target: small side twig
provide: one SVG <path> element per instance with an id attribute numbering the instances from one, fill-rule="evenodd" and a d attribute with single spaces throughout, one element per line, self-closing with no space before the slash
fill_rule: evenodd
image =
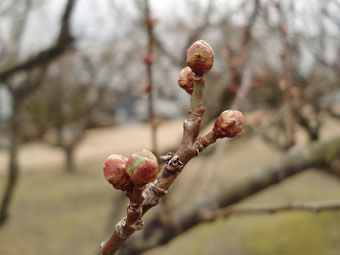
<path id="1" fill-rule="evenodd" d="M 183 136 L 181 144 L 176 152 L 177 153 L 169 153 L 161 158 L 166 161 L 166 163 L 161 170 L 153 184 L 145 191 L 144 195 L 146 198 L 143 207 L 143 214 L 151 208 L 159 203 L 160 198 L 167 194 L 167 191 L 173 182 L 186 164 L 201 151 L 217 140 L 214 138 L 213 131 L 209 132 L 206 136 L 197 138 L 200 128 L 200 124 L 205 110 L 202 104 L 202 99 L 204 91 L 204 77 L 194 77 L 194 88 L 191 100 L 191 109 L 189 110 L 188 119 L 185 120 L 183 126 Z"/>
<path id="2" fill-rule="evenodd" d="M 146 91 L 148 95 L 148 109 L 149 119 L 151 126 L 151 132 L 152 150 L 157 157 L 158 152 L 157 143 L 157 125 L 155 120 L 154 103 L 154 94 L 153 77 L 153 73 L 152 75 L 154 57 L 153 55 L 154 41 L 154 37 L 153 28 L 155 23 L 151 16 L 149 4 L 148 0 L 143 1 L 145 24 L 147 35 L 148 42 L 147 45 L 147 52 L 143 59 L 146 67 L 147 83 L 146 87 Z"/>

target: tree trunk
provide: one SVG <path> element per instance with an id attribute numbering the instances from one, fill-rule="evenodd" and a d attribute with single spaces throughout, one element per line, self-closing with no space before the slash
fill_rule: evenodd
<path id="1" fill-rule="evenodd" d="M 18 145 L 20 114 L 20 102 L 13 97 L 12 108 L 13 109 L 12 116 L 10 122 L 10 144 L 9 151 L 10 155 L 8 171 L 8 177 L 7 182 L 4 193 L 1 203 L 0 214 L 0 225 L 4 224 L 8 217 L 8 213 L 10 204 L 12 199 L 19 172 L 17 155 L 18 157 Z"/>
<path id="2" fill-rule="evenodd" d="M 74 146 L 66 146 L 65 148 L 64 146 L 65 158 L 65 168 L 68 173 L 73 173 L 75 169 L 74 162 Z"/>

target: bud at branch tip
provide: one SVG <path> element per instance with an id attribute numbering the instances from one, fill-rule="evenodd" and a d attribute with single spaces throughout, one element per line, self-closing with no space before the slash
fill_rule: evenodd
<path id="1" fill-rule="evenodd" d="M 212 49 L 208 43 L 202 40 L 199 40 L 195 42 L 188 48 L 187 53 L 187 58 L 186 62 L 187 64 L 196 75 L 202 75 L 207 72 L 212 68 L 214 60 L 214 53 Z"/>
<path id="2" fill-rule="evenodd" d="M 227 110 L 223 112 L 222 112 L 218 118 L 216 119 L 213 130 L 216 138 L 222 138 L 227 137 L 231 138 L 236 136 L 237 135 L 242 131 L 244 124 L 244 118 L 242 113 L 238 111 L 234 110 Z"/>

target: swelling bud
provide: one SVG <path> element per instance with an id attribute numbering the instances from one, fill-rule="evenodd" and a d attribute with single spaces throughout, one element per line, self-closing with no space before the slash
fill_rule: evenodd
<path id="1" fill-rule="evenodd" d="M 104 176 L 109 183 L 113 185 L 114 188 L 125 191 L 129 189 L 131 185 L 131 180 L 130 180 L 128 175 L 126 172 L 126 168 L 127 158 L 121 155 L 111 155 L 105 160 L 103 168 L 103 172 Z"/>
<path id="2" fill-rule="evenodd" d="M 141 149 L 143 150 L 138 150 L 130 155 L 127 162 L 126 167 L 127 174 L 128 174 L 132 182 L 137 185 L 144 185 L 155 180 L 158 173 L 158 163 L 156 158 L 154 154 L 146 149 Z"/>
<path id="3" fill-rule="evenodd" d="M 181 88 L 185 90 L 187 93 L 191 95 L 193 91 L 193 79 L 194 75 L 190 67 L 185 67 L 187 68 L 182 69 L 179 75 L 178 84 Z"/>
<path id="4" fill-rule="evenodd" d="M 244 124 L 244 120 L 243 115 L 241 112 L 234 110 L 227 110 L 223 112 L 222 112 L 218 118 L 216 119 L 213 130 L 216 138 L 222 138 L 227 137 L 231 138 L 234 137 L 242 131 Z"/>
<path id="5" fill-rule="evenodd" d="M 187 58 L 186 62 L 187 64 L 196 75 L 202 75 L 211 69 L 213 64 L 214 58 L 214 53 L 212 49 L 208 43 L 202 40 L 199 40 L 194 43 L 188 48 L 187 53 Z"/>

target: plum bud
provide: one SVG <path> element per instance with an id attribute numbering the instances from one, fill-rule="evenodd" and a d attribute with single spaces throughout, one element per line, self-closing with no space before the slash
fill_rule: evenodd
<path id="1" fill-rule="evenodd" d="M 193 77 L 194 75 L 191 70 L 190 67 L 185 67 L 187 68 L 182 69 L 179 75 L 178 83 L 180 87 L 186 91 L 187 93 L 191 95 L 193 91 Z"/>
<path id="2" fill-rule="evenodd" d="M 131 181 L 127 173 L 126 172 L 126 168 L 127 158 L 121 155 L 111 155 L 105 160 L 103 168 L 103 172 L 104 176 L 109 183 L 113 185 L 114 188 L 119 189 L 124 191 L 128 190 L 131 185 Z"/>
<path id="3" fill-rule="evenodd" d="M 187 64 L 196 75 L 202 75 L 211 69 L 213 64 L 214 58 L 214 53 L 212 49 L 208 43 L 202 40 L 199 40 L 194 43 L 188 48 L 187 53 L 187 58 L 186 62 Z"/>
<path id="4" fill-rule="evenodd" d="M 220 138 L 227 137 L 231 138 L 235 136 L 241 132 L 243 128 L 244 124 L 244 120 L 243 115 L 241 112 L 234 110 L 227 110 L 223 112 L 222 112 L 218 118 L 216 119 L 213 130 L 215 134 L 216 138 Z"/>
<path id="5" fill-rule="evenodd" d="M 145 149 L 141 149 L 143 150 L 138 150 L 130 155 L 127 162 L 126 167 L 127 174 L 128 174 L 131 180 L 134 184 L 140 185 L 144 185 L 155 180 L 156 177 L 158 173 L 158 164 L 157 159 L 153 153 Z"/>

